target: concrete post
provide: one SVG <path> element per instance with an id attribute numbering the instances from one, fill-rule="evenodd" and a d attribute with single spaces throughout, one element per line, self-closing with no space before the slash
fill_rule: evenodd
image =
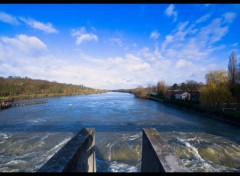
<path id="1" fill-rule="evenodd" d="M 37 171 L 39 172 L 96 172 L 96 168 L 95 147 L 95 132 L 93 128 L 84 128 L 77 134 L 54 155 Z"/>
<path id="2" fill-rule="evenodd" d="M 143 129 L 142 150 L 142 159 L 141 172 L 187 172 L 187 170 L 181 162 L 179 158 L 175 155 L 173 151 L 161 137 L 159 133 L 153 128 L 145 128 Z"/>

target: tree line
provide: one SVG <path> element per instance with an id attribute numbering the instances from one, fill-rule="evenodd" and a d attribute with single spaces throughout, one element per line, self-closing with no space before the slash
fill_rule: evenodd
<path id="1" fill-rule="evenodd" d="M 200 96 L 200 102 L 207 105 L 211 106 L 215 106 L 220 105 L 227 103 L 235 103 L 239 105 L 240 101 L 240 65 L 237 65 L 237 57 L 235 52 L 233 50 L 230 57 L 229 56 L 228 70 L 220 70 L 212 71 L 206 74 L 205 79 L 206 77 L 206 85 L 201 89 Z"/>
<path id="2" fill-rule="evenodd" d="M 164 94 L 166 90 L 178 90 L 187 91 L 190 93 L 194 91 L 199 91 L 200 96 L 199 101 L 200 104 L 210 106 L 220 106 L 226 104 L 233 103 L 240 105 L 240 64 L 238 65 L 237 57 L 235 52 L 233 51 L 229 57 L 228 70 L 216 70 L 208 72 L 205 76 L 206 83 L 199 82 L 192 80 L 188 80 L 179 84 L 175 83 L 171 86 L 167 86 L 164 81 L 159 81 L 156 86 L 149 86 L 145 88 L 139 86 L 138 88 L 129 90 L 129 92 L 133 93 L 135 96 L 145 98 L 149 96 L 150 92 L 157 91 L 159 97 L 163 97 L 164 99 Z"/>
<path id="3" fill-rule="evenodd" d="M 9 76 L 8 78 L 0 77 L 0 98 L 3 99 L 7 97 L 22 98 L 35 98 L 39 97 L 58 96 L 67 95 L 86 94 L 101 93 L 106 92 L 103 90 L 95 89 L 87 87 L 83 85 L 78 85 L 59 83 L 55 81 L 53 82 L 47 81 L 45 80 L 33 79 L 26 77 L 25 78 Z"/>

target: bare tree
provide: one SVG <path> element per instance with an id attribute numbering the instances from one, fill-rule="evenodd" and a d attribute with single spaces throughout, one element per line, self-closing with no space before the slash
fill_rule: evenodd
<path id="1" fill-rule="evenodd" d="M 228 70 L 229 78 L 229 88 L 233 96 L 237 102 L 238 104 L 238 109 L 240 106 L 240 64 L 238 67 L 237 64 L 237 57 L 235 52 L 233 51 L 230 57 L 229 58 Z"/>
<path id="2" fill-rule="evenodd" d="M 237 60 L 236 54 L 233 50 L 229 59 L 228 69 L 229 81 L 231 92 L 234 88 L 234 87 L 236 84 L 238 80 L 237 79 L 238 75 Z"/>
<path id="3" fill-rule="evenodd" d="M 236 85 L 234 87 L 234 97 L 237 101 L 238 105 L 238 109 L 240 110 L 240 62 L 237 69 L 237 74 Z"/>

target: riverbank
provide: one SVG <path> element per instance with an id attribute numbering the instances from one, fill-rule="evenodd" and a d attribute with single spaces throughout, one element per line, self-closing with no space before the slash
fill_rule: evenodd
<path id="1" fill-rule="evenodd" d="M 25 95 L 21 95 L 11 96 L 14 97 L 15 100 L 28 99 L 41 98 L 56 97 L 65 96 L 69 96 L 82 95 L 97 94 L 105 93 L 108 91 L 98 91 L 94 92 L 89 92 L 83 93 L 67 94 L 37 94 Z M 5 96 L 7 97 L 0 97 L 0 102 L 5 100 L 9 98 L 9 96 Z"/>
<path id="2" fill-rule="evenodd" d="M 231 117 L 231 118 L 221 115 L 214 115 L 208 112 L 201 112 L 188 108 L 187 108 L 183 106 L 178 106 L 173 104 L 169 102 L 168 103 L 166 102 L 162 99 L 157 98 L 153 97 L 148 97 L 147 99 L 161 103 L 163 103 L 165 105 L 176 108 L 180 110 L 181 110 L 193 113 L 200 115 L 204 117 L 211 118 L 222 121 L 223 122 L 225 122 L 232 125 L 240 127 L 240 116 L 239 118 L 235 118 Z"/>

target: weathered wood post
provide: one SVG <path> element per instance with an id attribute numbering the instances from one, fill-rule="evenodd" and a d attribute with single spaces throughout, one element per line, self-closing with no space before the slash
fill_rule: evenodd
<path id="1" fill-rule="evenodd" d="M 96 172 L 96 167 L 95 146 L 95 133 L 94 128 L 84 128 L 69 141 L 54 155 L 37 171 L 39 172 Z"/>
<path id="2" fill-rule="evenodd" d="M 142 159 L 141 172 L 187 172 L 187 170 L 181 162 L 179 158 L 175 155 L 173 151 L 161 137 L 159 133 L 157 132 L 155 128 L 144 128 L 143 130 L 142 145 Z"/>

